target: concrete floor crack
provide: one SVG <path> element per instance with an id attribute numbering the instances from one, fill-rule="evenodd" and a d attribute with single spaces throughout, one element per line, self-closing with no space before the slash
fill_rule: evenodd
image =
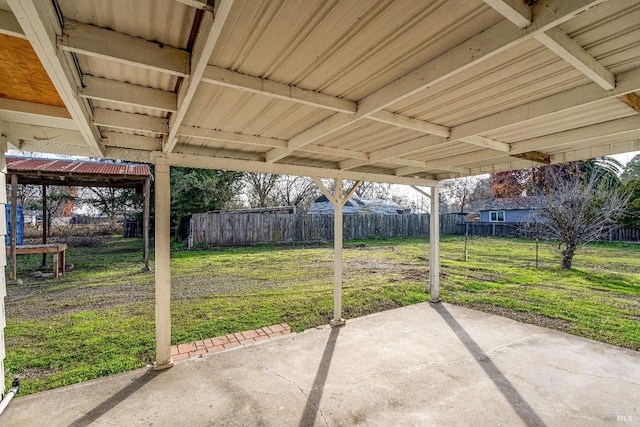
<path id="1" fill-rule="evenodd" d="M 311 405 L 313 405 L 324 421 L 325 425 L 329 426 L 328 420 L 326 418 L 322 410 L 319 406 L 319 402 L 317 404 L 310 399 L 309 394 L 306 393 L 303 388 L 294 381 L 269 368 L 264 365 L 264 369 L 268 372 L 286 381 L 295 386 Z"/>

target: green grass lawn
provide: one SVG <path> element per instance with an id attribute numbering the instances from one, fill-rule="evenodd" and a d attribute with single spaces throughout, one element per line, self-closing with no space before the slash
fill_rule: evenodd
<path id="1" fill-rule="evenodd" d="M 142 367 L 153 362 L 155 355 L 153 274 L 141 273 L 141 240 L 113 238 L 98 247 L 69 248 L 67 258 L 76 268 L 58 279 L 36 279 L 29 276 L 40 264 L 41 255 L 19 256 L 19 275 L 25 283 L 6 287 L 6 382 L 17 374 L 22 380 L 21 395 Z M 593 244 L 580 249 L 571 271 L 562 271 L 556 244 L 540 242 L 539 268 L 535 268 L 535 242 L 530 240 L 475 238 L 469 240 L 469 260 L 464 262 L 463 237 L 442 237 L 441 248 L 442 273 L 441 296 L 444 301 L 556 329 L 640 351 L 640 244 Z M 173 251 L 172 256 L 172 342 L 176 344 L 284 322 L 297 331 L 329 322 L 332 313 L 333 255 L 331 246 L 295 247 L 261 246 L 204 251 Z M 345 243 L 343 313 L 347 318 L 429 300 L 424 291 L 428 277 L 428 243 L 419 239 L 405 240 L 370 240 Z"/>

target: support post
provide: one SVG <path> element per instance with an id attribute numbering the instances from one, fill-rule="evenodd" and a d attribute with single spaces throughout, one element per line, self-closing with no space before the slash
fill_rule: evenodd
<path id="1" fill-rule="evenodd" d="M 47 243 L 48 227 L 47 202 L 47 186 L 42 184 L 42 243 L 45 244 Z M 42 253 L 42 262 L 41 269 L 43 272 L 46 268 L 46 253 Z"/>
<path id="2" fill-rule="evenodd" d="M 334 179 L 334 195 L 337 203 L 334 203 L 334 315 L 331 321 L 331 326 L 343 326 L 346 322 L 342 315 L 342 266 L 343 236 L 343 213 L 342 192 L 342 179 Z"/>
<path id="3" fill-rule="evenodd" d="M 10 281 L 14 283 L 18 283 L 17 276 L 17 256 L 16 252 L 17 240 L 17 176 L 15 173 L 11 175 L 11 199 L 10 222 L 10 254 L 11 262 Z"/>
<path id="4" fill-rule="evenodd" d="M 170 297 L 171 278 L 170 273 L 170 166 L 165 156 L 158 156 L 155 160 L 155 283 L 156 305 L 156 360 L 154 370 L 162 370 L 174 366 L 171 357 L 171 330 Z"/>
<path id="5" fill-rule="evenodd" d="M 4 301 L 6 294 L 6 278 L 5 274 L 6 260 L 6 255 L 0 258 L 0 370 L 4 375 L 5 343 L 4 335 L 5 321 L 5 305 Z M 2 127 L 2 122 L 0 122 L 0 211 L 3 217 L 5 217 L 5 210 L 7 202 L 6 165 L 5 153 L 7 149 L 7 142 L 5 137 L 1 135 Z M 7 231 L 5 226 L 0 226 L 0 239 L 4 240 Z M 4 385 L 0 389 L 0 393 L 4 393 Z"/>
<path id="6" fill-rule="evenodd" d="M 429 271 L 429 284 L 431 297 L 430 302 L 435 303 L 440 301 L 439 293 L 440 277 L 439 243 L 440 224 L 439 215 L 439 188 L 435 187 L 431 187 L 431 192 L 430 231 L 430 242 Z"/>
<path id="7" fill-rule="evenodd" d="M 346 202 L 360 185 L 362 181 L 357 181 L 343 197 L 342 180 L 338 178 L 334 179 L 334 190 L 333 194 L 329 191 L 317 177 L 312 177 L 314 181 L 321 191 L 333 205 L 334 209 L 334 312 L 333 319 L 329 322 L 333 326 L 342 326 L 347 322 L 342 316 L 342 270 L 343 266 L 342 261 L 343 237 L 343 207 Z"/>
<path id="8" fill-rule="evenodd" d="M 143 257 L 144 267 L 142 268 L 142 272 L 150 272 L 149 263 L 149 234 L 150 200 L 150 179 L 146 178 L 144 183 L 143 192 L 143 216 L 142 223 L 143 231 L 142 229 L 143 239 Z"/>

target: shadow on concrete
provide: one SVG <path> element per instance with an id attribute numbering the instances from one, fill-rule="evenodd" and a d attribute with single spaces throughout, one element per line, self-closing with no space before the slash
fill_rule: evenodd
<path id="1" fill-rule="evenodd" d="M 322 356 L 318 370 L 309 394 L 307 398 L 307 402 L 302 416 L 299 425 L 301 427 L 313 426 L 317 417 L 319 411 L 319 406 L 328 374 L 340 329 L 340 327 L 333 327 L 331 331 Z"/>
<path id="2" fill-rule="evenodd" d="M 432 306 L 452 330 L 479 364 L 501 393 L 505 397 L 517 414 L 527 426 L 545 426 L 544 422 L 534 410 L 490 359 L 473 339 L 442 304 L 432 304 Z"/>
<path id="3" fill-rule="evenodd" d="M 161 372 L 156 372 L 151 368 L 141 376 L 122 389 L 69 425 L 68 427 L 84 427 L 89 425 L 98 419 L 124 400 L 128 398 L 135 392 L 155 378 Z"/>

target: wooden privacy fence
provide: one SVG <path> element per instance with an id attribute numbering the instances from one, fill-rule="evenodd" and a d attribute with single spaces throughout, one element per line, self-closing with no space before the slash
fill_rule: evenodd
<path id="1" fill-rule="evenodd" d="M 526 237 L 533 238 L 537 235 L 535 223 L 499 223 L 495 222 L 491 223 L 471 222 L 466 223 L 461 223 L 457 224 L 455 234 L 464 234 L 468 232 L 469 235 L 500 237 Z M 640 228 L 626 227 L 613 227 L 603 232 L 598 241 L 617 241 L 640 242 Z M 540 232 L 539 237 L 543 238 L 547 237 Z"/>
<path id="2" fill-rule="evenodd" d="M 332 241 L 334 221 L 333 215 L 229 213 L 204 213 L 191 215 L 189 247 L 202 245 L 211 246 L 223 246 L 246 245 L 258 243 Z M 344 240 L 375 238 L 410 237 L 427 237 L 429 233 L 429 214 L 389 215 L 343 215 L 343 230 Z M 441 215 L 440 234 L 456 234 L 456 215 Z"/>

